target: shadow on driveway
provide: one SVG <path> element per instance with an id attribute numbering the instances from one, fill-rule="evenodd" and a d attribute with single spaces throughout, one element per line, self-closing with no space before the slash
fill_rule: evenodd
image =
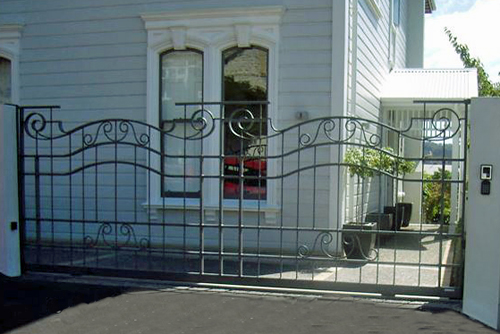
<path id="1" fill-rule="evenodd" d="M 112 287 L 89 285 L 81 285 L 65 283 L 24 281 L 10 278 L 0 275 L 0 299 L 1 303 L 0 308 L 0 333 L 23 326 L 40 319 L 59 312 L 67 308 L 83 303 L 91 303 L 109 297 L 117 296 L 131 289 L 116 287 Z"/>

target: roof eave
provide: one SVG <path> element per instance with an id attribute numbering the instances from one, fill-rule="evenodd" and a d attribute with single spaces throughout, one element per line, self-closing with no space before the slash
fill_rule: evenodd
<path id="1" fill-rule="evenodd" d="M 436 8 L 435 0 L 425 0 L 425 12 L 426 14 L 430 14 L 434 11 L 435 11 L 437 7 Z"/>

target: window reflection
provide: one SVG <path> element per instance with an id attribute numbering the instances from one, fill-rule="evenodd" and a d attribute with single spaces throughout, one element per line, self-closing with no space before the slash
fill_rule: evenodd
<path id="1" fill-rule="evenodd" d="M 162 140 L 162 152 L 166 154 L 162 166 L 162 172 L 172 176 L 163 178 L 163 190 L 164 196 L 173 197 L 198 197 L 200 192 L 200 170 L 201 140 L 196 139 L 197 132 L 190 120 L 192 115 L 198 108 L 191 106 L 187 107 L 175 106 L 176 103 L 187 102 L 203 102 L 203 54 L 195 50 L 184 50 L 182 51 L 169 51 L 161 55 L 160 64 L 161 75 L 160 92 L 161 105 L 160 118 L 161 127 L 166 133 Z"/>
<path id="2" fill-rule="evenodd" d="M 267 163 L 266 158 L 267 144 L 266 140 L 267 130 L 267 104 L 243 104 L 225 105 L 224 116 L 226 120 L 224 131 L 225 175 L 229 176 L 224 183 L 224 198 L 239 198 L 242 191 L 244 199 L 254 199 L 265 200 L 267 195 L 266 188 Z M 243 48 L 234 47 L 223 52 L 223 101 L 267 101 L 268 91 L 268 50 L 259 47 Z M 234 176 L 238 176 L 241 167 L 245 177 L 242 189 L 240 189 L 240 180 Z"/>

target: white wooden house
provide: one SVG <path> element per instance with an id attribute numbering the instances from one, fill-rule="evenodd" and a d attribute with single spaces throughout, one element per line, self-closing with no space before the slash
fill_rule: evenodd
<path id="1" fill-rule="evenodd" d="M 473 71 L 464 72 L 468 80 L 457 94 L 427 94 L 400 89 L 432 73 L 441 77 L 440 72 L 412 70 L 423 66 L 424 17 L 435 9 L 434 0 L 230 0 L 156 0 L 22 1 L 0 0 L 0 101 L 23 106 L 58 105 L 62 110 L 50 110 L 51 117 L 64 122 L 64 130 L 105 118 L 142 122 L 182 137 L 190 136 L 188 128 L 198 124 L 185 122 L 201 116 L 220 124 L 206 138 L 195 143 L 174 139 L 164 142 L 157 133 L 146 132 L 147 140 L 134 132 L 140 143 L 160 154 L 136 153 L 133 147 L 120 153 L 120 159 L 146 167 L 138 174 L 132 167 L 94 166 L 81 175 L 68 177 L 58 182 L 48 173 L 69 167 L 60 162 L 41 161 L 38 168 L 26 160 L 25 196 L 26 238 L 33 241 L 34 249 L 43 239 L 51 245 L 70 246 L 78 260 L 59 261 L 58 265 L 76 262 L 89 267 L 83 245 L 95 247 L 110 234 L 116 235 L 112 248 L 116 251 L 120 236 L 128 243 L 132 238 L 141 249 L 154 245 L 158 248 L 178 249 L 221 259 L 226 251 L 241 259 L 246 246 L 253 257 L 279 253 L 302 257 L 312 252 L 318 238 L 329 243 L 330 255 L 339 252 L 338 232 L 346 221 L 356 219 L 356 198 L 366 195 L 366 188 L 361 194 L 341 163 L 345 147 L 322 146 L 311 150 L 301 150 L 320 137 L 342 136 L 341 129 L 349 117 L 356 118 L 359 132 L 376 134 L 377 130 L 369 127 L 370 122 L 401 126 L 407 110 L 420 110 L 422 105 L 413 106 L 415 99 L 467 99 L 476 95 Z M 220 101 L 240 101 L 268 101 L 252 109 L 273 122 L 261 124 L 245 144 L 266 146 L 266 171 L 256 172 L 257 191 L 247 197 L 239 196 L 243 183 L 237 180 L 232 196 L 229 182 L 221 181 L 221 170 L 230 170 L 231 149 L 222 118 L 228 110 Z M 35 147 L 46 153 L 74 147 L 78 140 L 87 146 L 106 134 L 106 127 L 129 131 L 132 124 L 113 122 L 79 132 L 80 139 L 69 139 L 50 147 Z M 371 183 L 363 211 L 380 210 L 393 190 L 381 181 Z M 97 160 L 116 151 L 109 147 L 72 157 L 69 170 L 82 166 L 85 159 Z M 286 135 L 269 136 L 276 129 L 289 129 Z M 25 146 L 34 149 L 37 140 L 26 138 Z M 336 232 L 325 240 L 318 230 Z M 53 122 L 42 130 L 60 131 Z M 388 136 L 379 145 L 392 145 Z M 228 227 L 223 237 L 222 216 Z M 44 263 L 26 255 L 28 262 Z M 263 152 L 252 155 L 259 162 Z M 236 159 L 236 167 L 247 167 Z M 161 152 L 169 155 L 162 163 Z M 128 222 L 119 230 L 118 222 Z M 339 123 L 329 123 L 328 118 L 336 119 Z M 242 216 L 248 229 L 242 228 Z M 44 216 L 50 221 L 43 227 Z M 418 158 L 422 151 L 413 150 Z"/>

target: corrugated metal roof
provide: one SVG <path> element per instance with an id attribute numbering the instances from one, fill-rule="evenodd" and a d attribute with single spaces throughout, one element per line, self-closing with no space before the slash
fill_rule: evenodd
<path id="1" fill-rule="evenodd" d="M 478 92 L 477 69 L 405 69 L 393 70 L 390 74 L 382 90 L 381 95 L 381 99 L 466 99 L 478 96 Z"/>

